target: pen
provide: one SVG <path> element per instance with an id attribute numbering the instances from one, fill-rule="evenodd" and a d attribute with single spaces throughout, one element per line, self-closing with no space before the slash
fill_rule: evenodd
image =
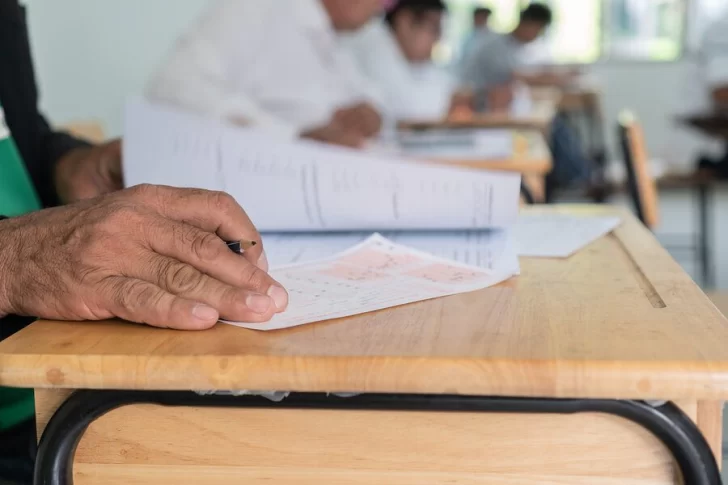
<path id="1" fill-rule="evenodd" d="M 257 241 L 242 240 L 236 241 L 226 242 L 227 245 L 234 253 L 242 255 L 247 250 L 257 245 Z"/>

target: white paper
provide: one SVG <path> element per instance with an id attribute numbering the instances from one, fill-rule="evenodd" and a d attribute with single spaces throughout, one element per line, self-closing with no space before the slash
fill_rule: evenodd
<path id="1" fill-rule="evenodd" d="M 594 241 L 609 233 L 621 224 L 621 219 L 617 217 L 608 217 L 574 216 L 565 214 L 543 213 L 522 215 L 511 230 L 513 239 L 516 243 L 519 256 L 562 258 L 568 257 Z"/>
<path id="2" fill-rule="evenodd" d="M 401 152 L 404 156 L 448 160 L 491 160 L 512 159 L 514 152 L 514 131 L 505 129 L 444 129 L 440 130 L 436 130 L 400 132 L 398 138 Z"/>
<path id="3" fill-rule="evenodd" d="M 257 330 L 274 330 L 350 316 L 435 298 L 482 289 L 499 283 L 513 275 L 507 272 L 495 272 L 446 260 L 391 242 L 379 235 L 374 235 L 362 243 L 342 253 L 324 260 L 288 266 L 272 270 L 271 275 L 289 291 L 289 307 L 284 313 L 276 315 L 270 322 L 263 324 L 226 323 Z"/>
<path id="4" fill-rule="evenodd" d="M 430 229 L 474 229 L 506 227 L 516 219 L 520 192 L 520 174 L 472 170 L 396 159 L 304 141 L 286 141 L 275 139 L 255 129 L 230 126 L 223 123 L 136 100 L 127 106 L 124 142 L 124 173 L 127 186 L 145 183 L 223 190 L 236 197 L 260 231 L 310 231 Z"/>
<path id="5" fill-rule="evenodd" d="M 464 264 L 496 271 L 508 271 L 518 275 L 520 271 L 516 245 L 508 231 L 498 230 L 489 231 L 389 232 L 381 234 L 388 240 L 446 259 Z M 338 253 L 364 241 L 371 236 L 371 232 L 347 233 L 267 233 L 263 235 L 263 241 L 270 267 L 276 267 L 322 259 Z"/>

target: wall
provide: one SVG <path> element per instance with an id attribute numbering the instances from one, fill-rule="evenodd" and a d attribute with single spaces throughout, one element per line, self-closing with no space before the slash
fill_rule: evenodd
<path id="1" fill-rule="evenodd" d="M 61 123 L 76 120 L 96 119 L 102 121 L 109 135 L 118 136 L 121 132 L 121 114 L 125 99 L 129 95 L 141 93 L 147 79 L 173 41 L 201 10 L 208 0 L 20 0 L 27 6 L 36 66 L 42 97 L 41 106 L 54 122 Z"/>

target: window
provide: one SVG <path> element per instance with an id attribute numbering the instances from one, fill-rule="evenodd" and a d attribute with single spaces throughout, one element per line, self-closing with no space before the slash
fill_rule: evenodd
<path id="1" fill-rule="evenodd" d="M 551 62 L 566 64 L 586 64 L 605 59 L 616 59 L 662 61 L 672 61 L 680 57 L 683 51 L 687 13 L 687 0 L 541 0 L 552 7 L 555 20 L 537 46 L 533 46 L 534 58 L 547 56 Z M 493 31 L 508 32 L 517 24 L 520 9 L 528 4 L 529 0 L 448 0 L 449 14 L 445 40 L 436 52 L 436 60 L 446 62 L 457 60 L 460 56 L 461 47 L 472 31 L 472 10 L 482 4 L 494 10 L 490 25 Z M 725 5 L 725 0 L 695 0 L 701 2 Z"/>

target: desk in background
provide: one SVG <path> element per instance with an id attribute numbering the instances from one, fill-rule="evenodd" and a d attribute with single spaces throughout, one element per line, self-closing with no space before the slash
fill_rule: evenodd
<path id="1" fill-rule="evenodd" d="M 553 168 L 553 160 L 544 133 L 543 127 L 515 121 L 511 119 L 510 123 L 497 124 L 489 122 L 485 124 L 462 123 L 456 122 L 404 124 L 400 125 L 400 132 L 452 131 L 452 132 L 481 130 L 486 131 L 492 130 L 500 132 L 506 130 L 511 131 L 513 138 L 513 147 L 511 155 L 507 156 L 487 157 L 451 155 L 441 154 L 429 156 L 420 154 L 431 161 L 451 165 L 480 169 L 517 172 L 523 175 L 524 183 L 530 195 L 535 201 L 544 202 L 546 194 L 546 178 Z"/>
<path id="2" fill-rule="evenodd" d="M 453 483 L 608 485 L 719 484 L 722 402 L 728 394 L 728 322 L 635 218 L 626 214 L 623 226 L 566 260 L 522 259 L 522 275 L 495 288 L 268 334 L 222 325 L 203 333 L 184 333 L 119 323 L 60 323 L 39 321 L 0 345 L 0 384 L 36 388 L 38 428 L 41 434 L 38 483 L 61 485 L 72 475 L 77 485 L 236 483 L 293 485 L 335 483 L 343 485 Z M 272 389 L 304 392 L 276 404 L 262 398 L 200 395 L 189 390 Z M 561 208 L 586 214 L 611 212 L 608 207 Z M 360 393 L 352 398 L 326 397 L 329 392 Z"/>

